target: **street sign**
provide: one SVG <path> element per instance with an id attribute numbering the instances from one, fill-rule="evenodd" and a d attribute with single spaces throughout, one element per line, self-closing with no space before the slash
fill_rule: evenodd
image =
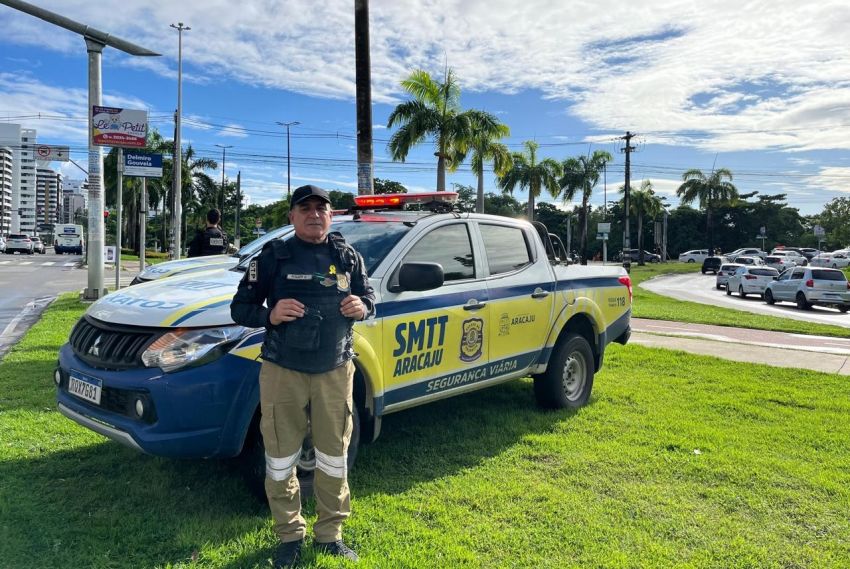
<path id="1" fill-rule="evenodd" d="M 262 225 L 262 219 L 258 217 L 259 218 L 255 218 L 255 226 L 256 228 L 260 228 Z"/>
<path id="2" fill-rule="evenodd" d="M 816 224 L 813 228 L 813 232 L 815 236 L 819 237 L 823 237 L 825 234 L 825 229 L 821 226 Z"/>
<path id="3" fill-rule="evenodd" d="M 148 127 L 148 116 L 146 111 L 97 106 L 93 106 L 91 115 L 92 125 L 92 143 L 96 146 L 105 146 L 135 148 L 144 148 L 146 144 L 146 138 Z"/>
<path id="4" fill-rule="evenodd" d="M 766 228 L 765 226 L 761 226 L 760 229 L 760 236 L 765 236 L 766 234 Z"/>
<path id="5" fill-rule="evenodd" d="M 162 177 L 163 154 L 151 154 L 134 151 L 128 151 L 124 153 L 124 176 L 131 176 L 157 178 Z"/>
<path id="6" fill-rule="evenodd" d="M 601 222 L 597 224 L 597 229 L 598 233 L 602 233 L 606 234 L 610 233 L 610 229 L 611 223 L 609 222 Z"/>
<path id="7" fill-rule="evenodd" d="M 600 232 L 601 233 L 597 233 L 597 239 L 600 240 L 604 240 L 602 241 L 608 240 L 608 233 L 604 233 Z"/>
<path id="8" fill-rule="evenodd" d="M 36 156 L 37 160 L 48 161 L 60 161 L 65 162 L 69 161 L 69 146 L 42 145 L 36 145 Z"/>

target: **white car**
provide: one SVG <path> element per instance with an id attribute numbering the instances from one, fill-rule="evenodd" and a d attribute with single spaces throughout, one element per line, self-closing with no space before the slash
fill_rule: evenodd
<path id="1" fill-rule="evenodd" d="M 811 265 L 815 267 L 827 267 L 839 269 L 850 266 L 850 253 L 843 251 L 836 251 L 832 253 L 822 253 L 813 258 L 810 262 Z"/>
<path id="2" fill-rule="evenodd" d="M 764 262 L 762 258 L 758 256 L 740 256 L 735 258 L 734 262 L 743 265 L 748 265 L 757 266 L 764 265 Z"/>
<path id="3" fill-rule="evenodd" d="M 729 278 L 737 269 L 745 265 L 734 263 L 723 263 L 716 274 L 716 289 L 720 290 L 722 288 L 726 286 Z"/>
<path id="4" fill-rule="evenodd" d="M 727 257 L 731 262 L 738 262 L 737 259 L 740 256 L 756 256 L 763 259 L 767 256 L 766 252 L 760 249 L 756 248 L 740 248 L 730 253 L 725 253 L 723 256 Z"/>
<path id="5" fill-rule="evenodd" d="M 697 262 L 702 263 L 709 255 L 708 250 L 691 250 L 680 254 L 678 258 L 679 262 L 695 263 Z"/>
<path id="6" fill-rule="evenodd" d="M 781 273 L 785 270 L 796 266 L 796 262 L 792 259 L 786 256 L 780 255 L 768 255 L 764 261 L 766 266 L 773 268 Z"/>
<path id="7" fill-rule="evenodd" d="M 767 304 L 783 301 L 794 302 L 800 310 L 806 310 L 815 305 L 837 308 L 842 313 L 850 312 L 850 284 L 843 272 L 836 269 L 826 268 L 797 267 L 786 271 L 768 285 L 763 297 Z"/>
<path id="8" fill-rule="evenodd" d="M 793 250 L 781 249 L 774 249 L 770 255 L 773 256 L 782 256 L 794 262 L 796 266 L 804 266 L 808 264 L 808 260 L 803 255 L 798 252 Z"/>
<path id="9" fill-rule="evenodd" d="M 744 266 L 737 269 L 728 279 L 726 287 L 726 294 L 730 296 L 734 290 L 743 298 L 748 294 L 757 294 L 762 297 L 769 283 L 773 282 L 775 278 L 779 276 L 779 272 L 775 269 L 762 266 Z"/>

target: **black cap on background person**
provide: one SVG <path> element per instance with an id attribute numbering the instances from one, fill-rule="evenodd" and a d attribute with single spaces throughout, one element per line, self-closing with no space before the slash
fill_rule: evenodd
<path id="1" fill-rule="evenodd" d="M 305 185 L 296 189 L 292 194 L 290 200 L 290 209 L 302 201 L 311 197 L 317 197 L 325 201 L 330 204 L 331 200 L 327 191 L 315 185 Z"/>

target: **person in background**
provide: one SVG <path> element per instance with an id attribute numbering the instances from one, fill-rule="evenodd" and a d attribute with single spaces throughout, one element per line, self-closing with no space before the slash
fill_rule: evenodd
<path id="1" fill-rule="evenodd" d="M 219 209 L 214 208 L 208 211 L 206 227 L 202 230 L 199 229 L 189 246 L 188 253 L 188 257 L 194 257 L 224 254 L 227 250 L 227 238 L 225 233 L 219 227 L 221 216 Z"/>

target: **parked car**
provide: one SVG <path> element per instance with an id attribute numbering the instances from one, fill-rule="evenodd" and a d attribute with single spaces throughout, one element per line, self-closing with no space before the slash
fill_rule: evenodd
<path id="1" fill-rule="evenodd" d="M 739 256 L 735 258 L 735 262 L 744 265 L 751 265 L 760 266 L 764 265 L 764 261 L 760 257 L 756 256 Z"/>
<path id="2" fill-rule="evenodd" d="M 707 272 L 711 272 L 716 275 L 720 268 L 722 264 L 729 261 L 726 257 L 722 256 L 710 256 L 705 259 L 702 264 L 701 270 L 702 274 L 706 274 Z"/>
<path id="3" fill-rule="evenodd" d="M 782 256 L 794 261 L 797 266 L 805 266 L 808 264 L 808 260 L 798 251 L 793 249 L 787 248 L 782 248 L 780 249 L 775 249 L 771 252 L 771 256 Z"/>
<path id="4" fill-rule="evenodd" d="M 33 243 L 30 237 L 24 234 L 10 234 L 7 240 L 5 252 L 7 254 L 13 254 L 17 252 L 29 254 L 33 254 Z"/>
<path id="5" fill-rule="evenodd" d="M 730 253 L 722 254 L 732 262 L 737 262 L 737 257 L 742 256 L 757 256 L 763 259 L 767 256 L 766 252 L 760 249 L 756 248 L 740 248 Z"/>
<path id="6" fill-rule="evenodd" d="M 6 239 L 4 236 L 0 236 L 0 253 L 5 253 L 6 247 Z"/>
<path id="7" fill-rule="evenodd" d="M 809 261 L 816 256 L 822 252 L 818 249 L 812 248 L 800 248 L 799 251 Z"/>
<path id="8" fill-rule="evenodd" d="M 33 245 L 33 252 L 35 253 L 46 254 L 46 249 L 44 244 L 40 237 L 36 236 L 31 238 Z"/>
<path id="9" fill-rule="evenodd" d="M 644 250 L 644 262 L 657 263 L 661 261 L 660 255 Z M 628 255 L 631 262 L 639 262 L 639 256 L 640 252 L 639 249 L 630 249 L 628 250 L 624 250 L 629 252 Z M 623 252 L 621 252 L 618 260 L 623 261 L 624 257 Z"/>
<path id="10" fill-rule="evenodd" d="M 698 262 L 702 263 L 709 254 L 708 250 L 691 250 L 680 254 L 678 258 L 679 262 L 683 262 L 692 263 Z"/>
<path id="11" fill-rule="evenodd" d="M 764 261 L 766 266 L 773 268 L 781 273 L 785 270 L 796 266 L 796 263 L 792 260 L 785 256 L 777 255 L 768 255 Z"/>
<path id="12" fill-rule="evenodd" d="M 728 278 L 740 267 L 745 266 L 737 263 L 723 263 L 720 268 L 716 273 L 716 289 L 719 290 L 727 285 Z"/>
<path id="13" fill-rule="evenodd" d="M 822 253 L 813 258 L 810 263 L 812 266 L 819 267 L 827 267 L 840 269 L 850 266 L 850 254 L 845 252 L 837 251 L 832 253 Z"/>
<path id="14" fill-rule="evenodd" d="M 837 269 L 812 267 L 795 267 L 784 272 L 775 280 L 768 285 L 764 294 L 764 300 L 769 304 L 781 301 L 795 302 L 800 310 L 808 309 L 813 305 L 833 307 L 845 314 L 850 308 L 850 284 L 843 272 Z"/>
<path id="15" fill-rule="evenodd" d="M 779 272 L 775 269 L 763 266 L 741 266 L 728 279 L 726 287 L 726 294 L 730 296 L 734 290 L 743 298 L 748 294 L 756 294 L 763 296 L 766 288 L 775 278 L 779 276 Z"/>

